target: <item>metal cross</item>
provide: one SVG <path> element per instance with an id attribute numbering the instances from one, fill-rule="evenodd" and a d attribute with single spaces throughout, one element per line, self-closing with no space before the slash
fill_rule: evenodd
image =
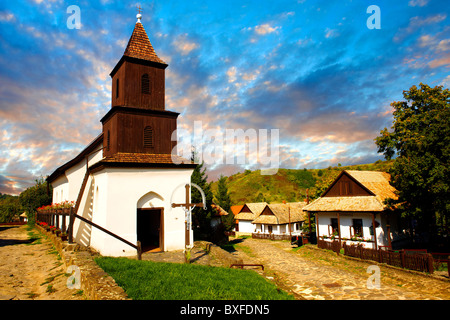
<path id="1" fill-rule="evenodd" d="M 139 15 L 141 12 L 142 11 L 143 11 L 141 7 L 140 8 L 140 5 L 137 7 Z"/>

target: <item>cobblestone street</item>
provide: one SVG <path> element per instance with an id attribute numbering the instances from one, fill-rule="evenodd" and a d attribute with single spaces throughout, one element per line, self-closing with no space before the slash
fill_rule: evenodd
<path id="1" fill-rule="evenodd" d="M 243 259 L 244 263 L 258 263 L 263 264 L 267 275 L 273 275 L 274 279 L 283 284 L 285 288 L 305 299 L 312 300 L 347 300 L 351 299 L 364 300 L 421 300 L 450 299 L 450 281 L 444 281 L 395 269 L 380 265 L 381 273 L 380 277 L 381 283 L 380 289 L 367 289 L 367 280 L 370 275 L 367 271 L 367 267 L 374 263 L 351 260 L 329 251 L 321 250 L 311 246 L 305 246 L 293 251 L 289 242 L 248 239 L 237 239 L 237 251 L 233 253 Z"/>

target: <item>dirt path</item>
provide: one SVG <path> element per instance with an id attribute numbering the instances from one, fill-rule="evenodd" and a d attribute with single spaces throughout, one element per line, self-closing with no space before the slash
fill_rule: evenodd
<path id="1" fill-rule="evenodd" d="M 51 242 L 35 230 L 28 231 L 26 225 L 20 226 L 0 226 L 0 300 L 80 300 L 85 299 L 82 293 L 75 289 L 67 289 L 67 283 L 68 275 L 65 274 L 64 266 L 57 252 L 52 246 Z"/>
<path id="2" fill-rule="evenodd" d="M 408 300 L 439 299 L 450 300 L 450 282 L 438 280 L 380 266 L 380 289 L 371 289 L 367 288 L 367 280 L 370 275 L 366 270 L 371 263 L 350 260 L 339 256 L 331 252 L 317 249 L 303 247 L 294 252 L 288 242 L 280 242 L 267 240 L 245 239 L 236 244 L 237 250 L 234 254 L 242 258 L 245 263 L 260 263 L 265 266 L 266 274 L 271 274 L 287 288 L 292 292 L 308 300 L 346 300 L 350 299 L 365 300 Z"/>

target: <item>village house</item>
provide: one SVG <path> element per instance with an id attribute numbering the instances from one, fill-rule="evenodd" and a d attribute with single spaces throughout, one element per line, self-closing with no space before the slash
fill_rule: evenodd
<path id="1" fill-rule="evenodd" d="M 238 226 L 236 232 L 236 236 L 241 235 L 250 235 L 256 231 L 256 226 L 252 224 L 253 220 L 257 218 L 261 213 L 267 204 L 268 203 L 264 202 L 260 203 L 248 203 L 244 204 L 239 212 L 234 218 L 239 221 Z"/>
<path id="2" fill-rule="evenodd" d="M 298 235 L 302 234 L 300 228 L 307 217 L 306 213 L 301 209 L 307 204 L 304 202 L 296 202 L 294 203 L 287 203 L 267 204 L 259 216 L 252 221 L 255 226 L 255 237 L 269 238 L 271 237 L 275 239 L 285 239 L 290 240 L 290 236 Z"/>
<path id="3" fill-rule="evenodd" d="M 317 239 L 321 240 L 332 241 L 346 242 L 346 244 L 360 244 L 365 247 L 377 249 L 381 246 L 392 246 L 394 242 L 401 239 L 399 232 L 399 217 L 386 207 L 384 200 L 388 198 L 396 199 L 395 188 L 390 185 L 390 175 L 384 172 L 343 170 L 339 175 L 330 185 L 321 197 L 312 202 L 302 209 L 315 215 Z"/>
<path id="4" fill-rule="evenodd" d="M 144 28 L 141 23 L 139 14 L 130 39 L 123 55 L 110 74 L 112 81 L 112 95 L 111 108 L 101 120 L 102 132 L 80 153 L 74 158 L 54 171 L 46 180 L 53 186 L 53 202 L 75 201 L 75 213 L 134 244 L 140 241 L 144 250 L 154 249 L 164 251 L 184 249 L 187 236 L 193 244 L 193 234 L 192 230 L 185 234 L 185 211 L 180 207 L 173 208 L 171 204 L 186 202 L 184 185 L 189 184 L 195 165 L 189 161 L 172 155 L 172 151 L 176 146 L 176 141 L 172 141 L 172 133 L 176 130 L 178 113 L 165 110 L 165 70 L 168 66 L 155 52 Z M 79 219 L 75 219 L 73 233 L 75 242 L 97 249 L 102 255 L 119 256 L 137 255 L 135 249 L 98 229 L 87 224 Z"/>
<path id="5" fill-rule="evenodd" d="M 235 228 L 234 230 L 238 232 L 239 230 L 239 221 L 236 217 L 239 213 L 243 207 L 243 205 L 233 205 L 235 206 L 231 206 L 230 209 L 233 214 L 235 217 Z"/>

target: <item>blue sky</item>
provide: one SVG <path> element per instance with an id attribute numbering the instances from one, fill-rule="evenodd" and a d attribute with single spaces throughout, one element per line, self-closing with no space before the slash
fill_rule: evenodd
<path id="1" fill-rule="evenodd" d="M 35 179 L 51 174 L 57 167 L 71 159 L 101 132 L 100 118 L 110 109 L 111 83 L 109 74 L 122 55 L 135 24 L 138 4 L 143 8 L 142 22 L 157 53 L 169 66 L 166 70 L 166 110 L 180 112 L 178 127 L 190 131 L 195 120 L 201 120 L 208 128 L 235 129 L 280 129 L 280 168 L 321 168 L 329 166 L 368 163 L 381 159 L 373 140 L 384 127 L 390 127 L 392 120 L 391 102 L 403 99 L 402 92 L 422 82 L 431 86 L 442 85 L 448 88 L 450 81 L 450 9 L 437 0 L 374 1 L 266 1 L 107 1 L 18 0 L 0 2 L 0 193 L 17 194 L 33 184 Z M 66 11 L 69 5 L 79 5 L 81 17 L 81 29 L 68 29 L 66 23 L 70 15 Z M 210 166 L 208 173 L 213 180 L 221 173 L 227 175 L 244 170 L 240 165 Z M 380 29 L 369 29 L 365 23 L 372 14 L 365 12 L 371 4 L 380 7 Z"/>

